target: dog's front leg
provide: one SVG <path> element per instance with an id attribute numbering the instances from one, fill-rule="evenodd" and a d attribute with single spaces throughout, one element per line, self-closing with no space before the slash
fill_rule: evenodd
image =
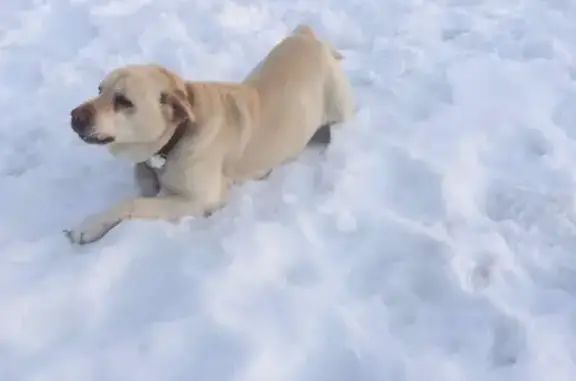
<path id="1" fill-rule="evenodd" d="M 75 229 L 71 231 L 65 231 L 71 242 L 82 245 L 94 242 L 100 239 L 116 226 L 123 221 L 134 219 L 143 219 L 152 220 L 156 219 L 165 220 L 177 220 L 186 216 L 196 217 L 204 215 L 205 207 L 188 199 L 176 196 L 169 197 L 143 198 L 138 198 L 122 203 L 106 212 L 89 217 L 85 220 Z"/>

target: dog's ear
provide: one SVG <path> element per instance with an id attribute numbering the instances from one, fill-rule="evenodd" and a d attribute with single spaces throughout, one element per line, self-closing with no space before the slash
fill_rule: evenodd
<path id="1" fill-rule="evenodd" d="M 196 120 L 192 107 L 194 102 L 194 95 L 190 88 L 186 93 L 182 90 L 178 89 L 170 93 L 162 93 L 160 99 L 161 104 L 169 106 L 171 110 L 171 122 L 178 124 L 188 121 L 194 123 Z"/>

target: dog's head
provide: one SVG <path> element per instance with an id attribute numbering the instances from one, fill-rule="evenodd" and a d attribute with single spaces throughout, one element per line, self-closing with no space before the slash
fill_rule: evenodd
<path id="1" fill-rule="evenodd" d="M 173 131 L 175 126 L 185 122 L 194 122 L 195 118 L 192 109 L 192 94 L 189 94 L 183 81 L 176 75 L 161 67 L 152 65 L 133 65 L 114 70 L 103 79 L 98 88 L 99 95 L 83 103 L 71 111 L 71 127 L 85 143 L 104 145 L 114 143 L 125 145 L 136 144 L 153 144 L 163 139 Z"/>

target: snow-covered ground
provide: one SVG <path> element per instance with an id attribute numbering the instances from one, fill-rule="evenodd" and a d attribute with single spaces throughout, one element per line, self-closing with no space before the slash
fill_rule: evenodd
<path id="1" fill-rule="evenodd" d="M 0 19 L 0 381 L 453 381 L 572 381 L 576 379 L 576 85 L 576 2 L 567 0 L 1 0 Z M 181 223 L 137 222 L 123 224 L 94 245 L 72 248 L 61 231 L 135 191 L 128 166 L 111 158 L 104 149 L 84 145 L 69 128 L 69 110 L 95 91 L 104 72 L 125 63 L 156 62 L 171 67 L 189 79 L 240 80 L 290 29 L 305 21 L 346 55 L 344 63 L 360 104 L 356 119 L 334 135 L 334 142 L 322 159 L 311 153 L 277 171 L 267 181 L 251 183 L 234 191 L 230 205 L 211 219 Z"/>

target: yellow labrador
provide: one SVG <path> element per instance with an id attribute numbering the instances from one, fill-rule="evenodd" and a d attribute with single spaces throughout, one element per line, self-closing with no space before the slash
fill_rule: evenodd
<path id="1" fill-rule="evenodd" d="M 274 48 L 242 83 L 197 82 L 185 81 L 173 72 L 156 65 L 132 65 L 114 70 L 102 80 L 98 96 L 81 104 L 71 112 L 71 127 L 86 143 L 106 145 L 113 155 L 126 158 L 135 163 L 135 175 L 141 196 L 124 202 L 102 213 L 89 217 L 76 228 L 66 232 L 72 242 L 82 244 L 96 241 L 122 221 L 133 219 L 177 220 L 185 216 L 197 217 L 209 215 L 226 204 L 229 187 L 247 180 L 263 178 L 276 167 L 294 158 L 321 132 L 349 120 L 353 114 L 354 102 L 350 84 L 339 61 L 343 58 L 333 47 L 317 39 L 310 26 L 300 25 Z"/>

